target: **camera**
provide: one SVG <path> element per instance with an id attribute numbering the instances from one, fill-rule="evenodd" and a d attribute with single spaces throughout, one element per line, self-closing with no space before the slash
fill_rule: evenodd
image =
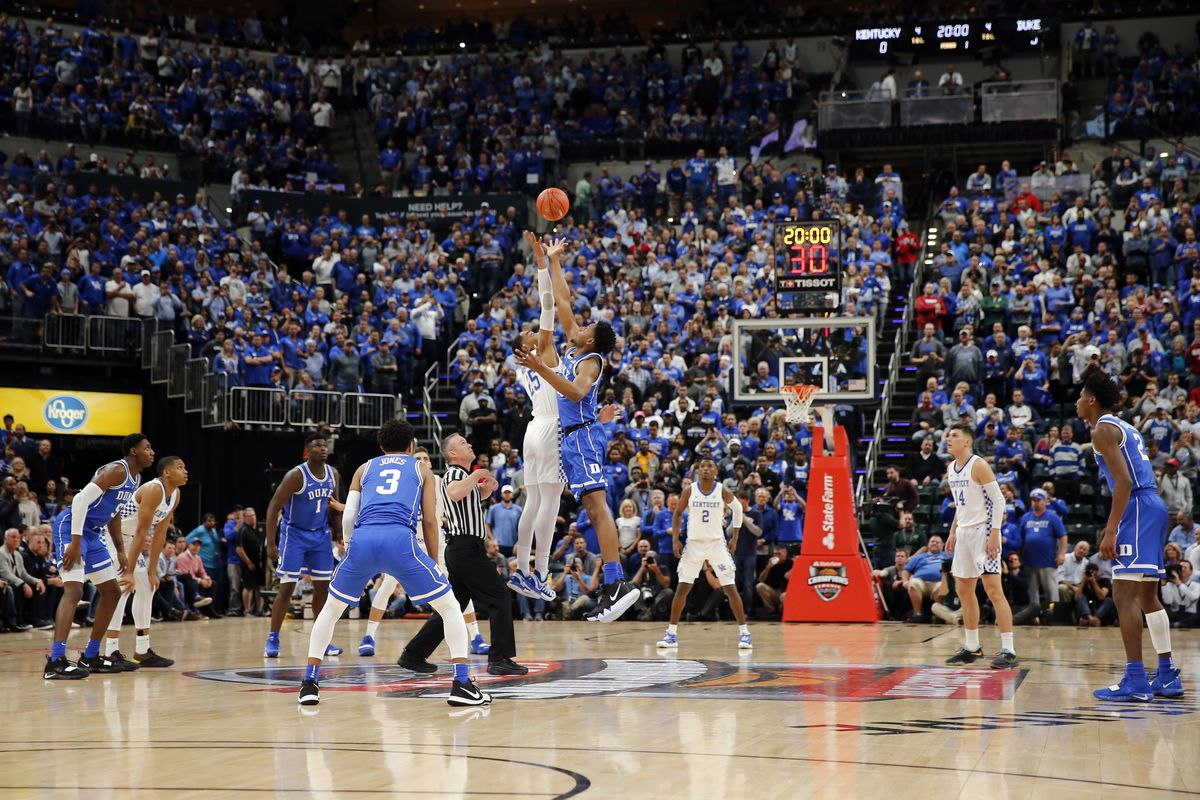
<path id="1" fill-rule="evenodd" d="M 1099 572 L 1099 568 L 1095 563 L 1090 563 L 1085 566 L 1084 572 L 1085 576 L 1094 576 Z"/>
<path id="2" fill-rule="evenodd" d="M 654 555 L 647 555 L 645 559 L 645 563 L 649 565 L 655 563 L 655 559 Z"/>

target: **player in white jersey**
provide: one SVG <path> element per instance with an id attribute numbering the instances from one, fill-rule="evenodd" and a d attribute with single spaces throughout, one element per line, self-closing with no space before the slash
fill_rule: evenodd
<path id="1" fill-rule="evenodd" d="M 983 656 L 978 630 L 980 612 L 975 583 L 982 577 L 984 588 L 993 606 L 1001 640 L 1000 652 L 991 663 L 992 668 L 1009 669 L 1019 664 L 1013 641 L 1013 625 L 1011 608 L 1003 592 L 1000 571 L 1001 533 L 1006 503 L 991 468 L 983 458 L 973 454 L 974 430 L 969 424 L 954 425 L 947 434 L 947 446 L 952 458 L 947 469 L 946 481 L 951 491 L 955 514 L 945 548 L 953 557 L 951 570 L 962 609 L 965 640 L 965 646 L 946 661 L 948 665 L 970 664 Z"/>
<path id="2" fill-rule="evenodd" d="M 673 541 L 674 555 L 678 560 L 678 586 L 672 602 L 670 621 L 663 639 L 657 643 L 658 648 L 673 649 L 678 647 L 677 626 L 692 586 L 707 562 L 717 576 L 739 626 L 739 649 L 752 649 L 752 639 L 746 623 L 743 603 L 735 585 L 735 568 L 731 553 L 735 551 L 743 516 L 742 504 L 717 479 L 718 470 L 714 459 L 703 457 L 696 464 L 697 481 L 685 489 L 675 509 L 670 530 Z M 682 516 L 686 509 L 688 517 L 686 546 L 681 546 L 679 535 Z M 730 539 L 726 541 L 724 529 L 726 507 L 731 508 Z"/>
<path id="3" fill-rule="evenodd" d="M 360 656 L 374 656 L 376 647 L 375 636 L 380 622 L 396 590 L 400 585 L 395 577 L 382 573 L 380 583 L 373 598 L 365 635 L 359 645 L 358 652 Z M 473 603 L 469 601 L 463 612 L 471 640 L 469 647 L 472 655 L 487 655 L 491 648 L 484 640 L 480 631 Z M 437 555 L 438 564 L 445 563 L 444 558 L 446 541 L 442 524 L 445 516 L 444 501 L 441 490 L 441 477 L 432 475 L 437 491 L 437 517 L 439 533 L 439 551 Z M 422 447 L 415 447 L 413 453 L 417 460 L 422 462 L 432 470 L 432 464 L 427 451 Z M 418 538 L 418 544 L 424 550 L 424 541 Z M 420 524 L 420 514 L 418 510 L 418 527 Z"/>
<path id="4" fill-rule="evenodd" d="M 109 625 L 105 642 L 105 655 L 128 671 L 142 667 L 165 668 L 173 665 L 174 661 L 155 654 L 150 646 L 150 629 L 154 594 L 158 587 L 157 562 L 179 500 L 179 488 L 187 484 L 188 474 L 183 459 L 168 455 L 158 462 L 159 477 L 139 487 L 135 493 L 127 515 L 121 517 L 121 534 L 125 551 L 130 562 L 134 564 L 132 570 L 126 570 L 118 579 L 122 593 Z M 132 609 L 136 633 L 135 647 L 132 662 L 124 658 L 119 649 L 119 638 L 126 605 L 132 593 Z"/>

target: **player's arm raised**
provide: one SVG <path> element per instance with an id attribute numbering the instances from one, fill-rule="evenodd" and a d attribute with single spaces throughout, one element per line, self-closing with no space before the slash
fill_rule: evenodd
<path id="1" fill-rule="evenodd" d="M 722 495 L 725 505 L 731 509 L 730 536 L 728 544 L 728 550 L 730 554 L 734 553 L 736 549 L 738 538 L 743 521 L 743 510 L 740 502 L 736 496 L 727 488 L 723 488 Z"/>
<path id="2" fill-rule="evenodd" d="M 268 558 L 271 562 L 277 562 L 279 553 L 277 541 L 279 522 L 283 507 L 293 495 L 303 487 L 303 479 L 299 468 L 292 468 L 284 477 L 278 486 L 269 503 L 266 516 L 266 546 Z"/>
<path id="3" fill-rule="evenodd" d="M 544 364 L 536 354 L 526 352 L 519 349 L 514 349 L 514 354 L 519 364 L 534 371 L 541 377 L 549 382 L 559 394 L 573 402 L 579 402 L 586 396 L 600 376 L 600 365 L 596 359 L 586 358 L 577 363 L 574 381 L 570 381 Z"/>
<path id="4" fill-rule="evenodd" d="M 361 505 L 362 477 L 366 464 L 359 467 L 353 475 L 352 480 L 343 509 L 340 513 L 338 521 L 341 538 L 344 546 L 348 548 L 350 544 L 357 515 Z"/>
<path id="5" fill-rule="evenodd" d="M 83 530 L 88 510 L 94 503 L 100 500 L 104 492 L 119 485 L 126 480 L 126 470 L 115 463 L 104 468 L 74 497 L 71 507 L 72 514 L 71 539 L 62 555 L 62 571 L 70 570 L 80 558 L 82 543 Z"/>
<path id="6" fill-rule="evenodd" d="M 566 245 L 566 239 L 551 240 L 549 245 L 542 248 L 543 259 L 548 263 L 550 269 L 544 269 L 539 266 L 537 273 L 541 314 L 537 344 L 539 356 L 548 367 L 555 368 L 559 363 L 558 355 L 554 344 L 554 313 L 557 305 L 554 297 L 551 273 L 556 272 L 561 276 L 561 257 Z"/>
<path id="7" fill-rule="evenodd" d="M 1128 504 L 1132 490 L 1132 479 L 1129 473 L 1121 450 L 1123 438 L 1122 433 L 1114 424 L 1096 424 L 1092 434 L 1092 443 L 1094 448 L 1103 458 L 1113 479 L 1111 508 L 1099 549 L 1102 558 L 1112 561 L 1116 556 L 1116 530 Z"/>
<path id="8" fill-rule="evenodd" d="M 149 483 L 137 489 L 134 496 L 138 509 L 136 530 L 130 548 L 130 554 L 136 559 L 137 554 L 141 553 L 152 524 L 157 503 L 161 503 L 163 498 L 158 498 L 157 502 L 151 496 L 161 484 Z M 132 573 L 128 573 L 120 577 L 118 581 L 124 591 L 134 589 Z M 157 563 L 156 558 L 153 563 Z"/>
<path id="9" fill-rule="evenodd" d="M 549 268 L 555 304 L 555 309 L 565 337 L 568 342 L 574 340 L 577 328 L 572 303 L 572 293 L 566 281 L 564 273 L 558 260 L 551 259 Z"/>
<path id="10" fill-rule="evenodd" d="M 995 559 L 999 558 L 1001 547 L 1001 531 L 1003 524 L 1005 512 L 1005 505 L 1004 498 L 991 466 L 981 459 L 976 459 L 972 467 L 972 479 L 981 486 L 990 503 L 989 534 L 986 547 L 986 554 L 988 558 Z M 955 521 L 952 525 L 952 537 L 956 531 L 957 511 L 956 508 Z"/>
<path id="11" fill-rule="evenodd" d="M 421 462 L 419 468 L 422 479 L 421 514 L 422 520 L 422 534 L 424 539 L 426 551 L 431 559 L 436 562 L 440 543 L 437 516 L 437 489 L 436 478 L 427 463 Z M 463 485 L 469 481 L 459 481 Z"/>
<path id="12" fill-rule="evenodd" d="M 676 558 L 682 557 L 682 546 L 680 542 L 680 531 L 683 512 L 687 508 L 690 501 L 691 486 L 688 486 L 682 493 L 674 511 L 672 517 L 670 532 L 672 539 L 673 552 Z"/>

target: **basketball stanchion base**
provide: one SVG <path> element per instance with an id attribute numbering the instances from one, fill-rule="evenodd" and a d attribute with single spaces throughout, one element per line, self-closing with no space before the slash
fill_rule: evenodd
<path id="1" fill-rule="evenodd" d="M 813 431 L 814 453 L 811 461 L 802 551 L 794 560 L 784 603 L 782 621 L 787 622 L 879 622 L 870 563 L 861 551 L 852 487 L 848 439 L 845 428 L 838 426 L 833 429 L 833 452 L 819 454 L 827 429 L 817 428 Z"/>

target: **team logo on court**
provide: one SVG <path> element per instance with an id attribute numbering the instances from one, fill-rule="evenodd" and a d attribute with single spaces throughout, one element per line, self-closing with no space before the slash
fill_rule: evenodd
<path id="1" fill-rule="evenodd" d="M 831 601 L 838 597 L 844 588 L 849 584 L 844 563 L 839 561 L 815 561 L 810 566 L 810 573 L 807 582 L 821 599 L 827 602 Z"/>
<path id="2" fill-rule="evenodd" d="M 952 700 L 1012 698 L 1025 672 L 1018 670 L 978 670 L 920 666 L 866 665 L 858 666 L 779 663 L 734 663 L 697 659 L 633 659 L 614 658 L 524 662 L 531 672 L 523 676 L 493 676 L 479 670 L 474 680 L 499 700 L 537 700 L 608 696 L 705 699 L 856 702 L 898 699 Z M 388 698 L 444 699 L 448 690 L 449 672 L 422 676 L 390 664 L 350 664 L 343 666 L 327 662 L 321 669 L 322 692 L 372 692 Z M 303 666 L 208 670 L 186 673 L 189 677 L 240 684 L 262 691 L 293 693 L 303 679 Z"/>

